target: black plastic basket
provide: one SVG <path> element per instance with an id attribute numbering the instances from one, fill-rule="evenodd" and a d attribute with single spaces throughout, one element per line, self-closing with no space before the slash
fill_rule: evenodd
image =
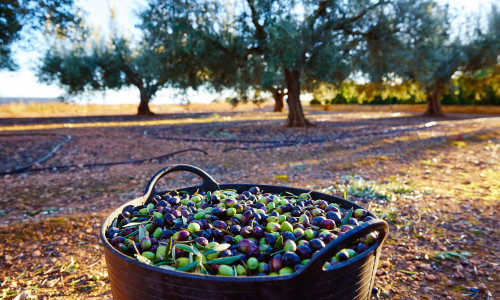
<path id="1" fill-rule="evenodd" d="M 190 193 L 212 191 L 219 189 L 235 189 L 240 193 L 256 185 L 266 193 L 282 193 L 289 192 L 296 195 L 309 192 L 313 199 L 321 199 L 338 204 L 343 208 L 363 208 L 358 205 L 344 199 L 330 195 L 301 189 L 279 186 L 252 184 L 219 184 L 209 175 L 201 169 L 188 165 L 173 165 L 165 168 L 155 174 L 148 184 L 144 195 L 123 205 L 109 215 L 102 224 L 100 235 L 104 250 L 113 295 L 115 299 L 253 299 L 369 299 L 375 276 L 382 245 L 388 233 L 388 225 L 384 220 L 374 219 L 363 223 L 332 241 L 308 262 L 302 270 L 289 275 L 273 276 L 229 277 L 195 274 L 164 269 L 142 263 L 119 252 L 106 240 L 105 233 L 112 223 L 124 210 L 128 210 L 132 207 L 148 204 L 154 195 L 166 192 L 156 192 L 155 185 L 160 178 L 172 172 L 187 171 L 196 174 L 204 180 L 201 186 L 178 189 Z M 359 255 L 325 270 L 322 265 L 341 250 L 348 247 L 360 238 L 374 231 L 379 233 L 376 243 Z M 370 212 L 371 216 L 376 217 Z"/>

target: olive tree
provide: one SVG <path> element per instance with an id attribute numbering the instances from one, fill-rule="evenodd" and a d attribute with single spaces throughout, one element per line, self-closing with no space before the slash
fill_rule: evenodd
<path id="1" fill-rule="evenodd" d="M 342 81 L 352 73 L 352 54 L 357 50 L 356 46 L 368 38 L 376 37 L 369 34 L 377 30 L 378 16 L 392 13 L 391 2 L 382 0 L 376 1 L 363 0 L 343 1 L 252 0 L 230 1 L 219 0 L 195 1 L 168 1 L 150 0 L 149 8 L 157 23 L 157 30 L 168 32 L 175 28 L 181 31 L 184 37 L 185 45 L 199 69 L 205 74 L 207 81 L 220 82 L 231 76 L 228 82 L 232 84 L 233 74 L 240 72 L 245 73 L 248 66 L 254 67 L 256 59 L 264 64 L 266 72 L 248 73 L 260 78 L 265 74 L 281 74 L 282 82 L 286 90 L 289 111 L 286 125 L 306 127 L 312 125 L 304 116 L 300 100 L 301 91 L 304 84 L 311 86 L 324 81 Z M 261 78 L 260 82 L 267 82 Z"/>
<path id="2" fill-rule="evenodd" d="M 174 56 L 170 51 L 174 48 L 178 50 L 178 46 L 172 48 L 172 44 L 183 42 L 177 36 L 169 35 L 172 39 L 164 45 L 157 47 L 153 45 L 157 37 L 155 32 L 148 31 L 144 25 L 140 42 L 132 43 L 114 27 L 109 37 L 101 36 L 97 31 L 82 23 L 70 36 L 57 39 L 45 54 L 38 69 L 38 76 L 41 81 L 49 83 L 55 82 L 66 89 L 69 94 L 78 94 L 90 91 L 116 90 L 126 86 L 135 86 L 140 92 L 140 103 L 138 109 L 138 115 L 153 115 L 148 104 L 159 90 L 167 86 L 192 86 L 197 85 L 193 80 L 189 81 L 189 72 L 182 67 L 189 66 L 177 52 Z"/>
<path id="3" fill-rule="evenodd" d="M 399 27 L 395 29 L 394 34 L 379 37 L 380 43 L 373 43 L 369 41 L 365 46 L 366 50 L 359 66 L 360 70 L 368 74 L 373 81 L 388 81 L 400 79 L 418 84 L 426 94 L 427 108 L 424 116 L 442 116 L 441 97 L 451 83 L 453 75 L 459 73 L 468 73 L 496 65 L 500 54 L 499 35 L 500 17 L 494 5 L 488 17 L 488 25 L 486 29 L 481 29 L 480 25 L 467 24 L 469 28 L 474 29 L 460 35 L 453 34 L 452 27 L 452 19 L 448 6 L 443 6 L 432 0 L 399 2 L 397 7 L 398 15 L 402 20 Z"/>

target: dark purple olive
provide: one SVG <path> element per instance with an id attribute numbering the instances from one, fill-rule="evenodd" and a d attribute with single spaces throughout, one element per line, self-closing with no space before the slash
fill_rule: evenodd
<path id="1" fill-rule="evenodd" d="M 323 200 L 319 200 L 318 202 L 317 200 L 316 206 L 322 209 L 323 210 L 325 210 L 328 206 L 328 202 L 327 202 Z"/>
<path id="2" fill-rule="evenodd" d="M 260 239 L 258 238 L 262 237 L 263 232 L 264 232 L 263 228 L 259 226 L 255 226 L 252 231 L 252 236 L 257 239 Z"/>
<path id="3" fill-rule="evenodd" d="M 291 212 L 293 209 L 293 205 L 291 203 L 287 203 L 285 206 L 285 212 Z"/>
<path id="4" fill-rule="evenodd" d="M 295 264 L 294 271 L 297 272 L 298 272 L 304 268 L 305 267 L 301 264 L 297 264 L 296 266 Z"/>
<path id="5" fill-rule="evenodd" d="M 252 187 L 247 191 L 251 194 L 256 195 L 260 193 L 260 188 L 258 187 Z"/>
<path id="6" fill-rule="evenodd" d="M 242 214 L 240 219 L 241 223 L 245 225 L 249 223 L 252 220 L 253 216 L 253 212 L 249 210 L 248 210 Z"/>
<path id="7" fill-rule="evenodd" d="M 335 212 L 331 211 L 326 213 L 326 218 L 334 221 L 336 225 L 340 225 L 340 224 L 342 220 L 339 212 Z"/>
<path id="8" fill-rule="evenodd" d="M 162 240 L 165 239 L 169 239 L 175 232 L 172 230 L 167 229 L 162 231 L 160 239 Z"/>
<path id="9" fill-rule="evenodd" d="M 279 272 L 279 271 L 283 266 L 283 264 L 281 254 L 276 254 L 269 262 L 269 267 L 271 271 L 275 272 Z"/>
<path id="10" fill-rule="evenodd" d="M 314 218 L 312 222 L 312 225 L 317 226 L 319 227 L 322 221 L 325 220 L 325 217 L 321 216 L 318 216 L 314 217 Z"/>
<path id="11" fill-rule="evenodd" d="M 155 238 L 151 238 L 151 244 L 154 245 L 158 245 L 158 240 Z"/>
<path id="12" fill-rule="evenodd" d="M 322 221 L 321 220 L 320 227 L 328 230 L 331 230 L 335 228 L 335 223 L 334 221 L 329 219 L 326 219 Z"/>
<path id="13" fill-rule="evenodd" d="M 208 240 L 212 240 L 213 238 L 213 231 L 209 229 L 212 229 L 210 228 L 204 232 L 202 235 L 202 237 L 206 238 Z"/>
<path id="14" fill-rule="evenodd" d="M 335 234 L 331 233 L 327 234 L 326 234 L 323 239 L 324 243 L 327 244 L 331 242 L 333 240 L 337 238 L 337 236 Z"/>
<path id="15" fill-rule="evenodd" d="M 240 235 L 244 237 L 245 238 L 251 237 L 253 232 L 253 228 L 250 226 L 243 226 L 245 227 L 241 228 Z"/>
<path id="16" fill-rule="evenodd" d="M 229 235 L 224 235 L 222 239 L 223 244 L 224 243 L 233 244 L 235 240 L 233 239 L 235 238 Z"/>
<path id="17" fill-rule="evenodd" d="M 172 214 L 175 218 L 179 218 L 183 215 L 182 214 L 179 210 L 174 210 L 173 209 Z"/>
<path id="18" fill-rule="evenodd" d="M 199 223 L 202 230 L 206 230 L 207 229 L 211 226 L 209 222 L 205 219 L 202 219 L 198 220 L 198 222 Z"/>
<path id="19" fill-rule="evenodd" d="M 291 215 L 294 217 L 301 217 L 299 216 L 303 213 L 299 210 L 292 210 Z"/>
<path id="20" fill-rule="evenodd" d="M 341 227 L 341 232 L 346 232 L 352 229 L 352 226 L 348 225 L 345 225 Z"/>
<path id="21" fill-rule="evenodd" d="M 369 216 L 366 216 L 363 220 L 363 222 L 366 222 L 370 220 L 375 219 L 373 217 L 368 215 Z"/>
<path id="22" fill-rule="evenodd" d="M 212 235 L 213 233 L 213 237 L 217 242 L 221 242 L 223 237 L 224 237 L 224 233 L 220 230 L 218 229 L 214 229 Z"/>
<path id="23" fill-rule="evenodd" d="M 154 195 L 152 198 L 152 202 L 155 203 L 159 203 L 157 202 L 161 201 L 161 196 L 159 195 Z"/>
<path id="24" fill-rule="evenodd" d="M 178 197 L 171 197 L 166 200 L 171 206 L 173 206 L 178 205 L 180 202 L 180 198 Z"/>
<path id="25" fill-rule="evenodd" d="M 323 241 L 319 239 L 316 238 L 309 241 L 310 247 L 313 249 L 311 250 L 317 251 L 325 247 L 325 245 Z"/>
<path id="26" fill-rule="evenodd" d="M 164 223 L 164 219 L 162 218 L 155 218 L 153 221 L 153 228 L 163 227 L 165 225 Z"/>
<path id="27" fill-rule="evenodd" d="M 259 203 L 257 203 L 253 206 L 257 209 L 262 209 L 266 208 L 265 204 L 263 203 L 257 202 Z"/>
<path id="28" fill-rule="evenodd" d="M 199 237 L 195 239 L 195 241 L 198 245 L 203 246 L 203 247 L 208 245 L 209 241 L 204 237 Z"/>
<path id="29" fill-rule="evenodd" d="M 129 227 L 122 229 L 121 235 L 122 234 L 124 236 L 126 236 L 134 232 L 134 229 L 130 227 Z"/>
<path id="30" fill-rule="evenodd" d="M 232 225 L 229 230 L 229 232 L 230 232 L 235 235 L 239 235 L 241 231 L 241 226 L 239 225 Z"/>
<path id="31" fill-rule="evenodd" d="M 249 250 L 250 245 L 254 245 L 256 246 L 254 242 L 248 239 L 243 239 L 238 243 L 238 247 L 237 248 L 239 252 L 246 254 L 248 253 L 248 248 Z"/>
<path id="32" fill-rule="evenodd" d="M 119 231 L 120 230 L 116 227 L 111 227 L 106 233 L 106 237 L 110 239 L 111 239 L 118 235 Z"/>
<path id="33" fill-rule="evenodd" d="M 292 232 L 284 231 L 286 232 L 282 232 L 281 235 L 283 238 L 283 242 L 286 242 L 288 240 L 295 240 L 295 236 Z"/>
<path id="34" fill-rule="evenodd" d="M 349 218 L 348 225 L 358 226 L 359 225 L 358 221 L 354 218 L 351 218 L 350 220 Z"/>
<path id="35" fill-rule="evenodd" d="M 172 214 L 168 213 L 166 214 L 165 214 L 163 218 L 164 218 L 164 226 L 170 227 L 170 226 L 174 225 L 174 220 L 177 218 Z"/>
<path id="36" fill-rule="evenodd" d="M 306 259 L 310 259 L 312 255 L 312 250 L 309 246 L 305 245 L 300 245 L 298 246 L 297 247 L 296 252 L 300 259 L 302 260 Z"/>
<path id="37" fill-rule="evenodd" d="M 215 207 L 212 211 L 211 213 L 218 218 L 222 219 L 227 217 L 226 210 L 225 208 L 221 207 Z"/>
<path id="38" fill-rule="evenodd" d="M 218 220 L 217 220 L 212 223 L 212 224 L 214 228 L 226 230 L 228 226 L 227 225 L 224 221 Z"/>
<path id="39" fill-rule="evenodd" d="M 157 245 L 152 245 L 151 248 L 148 249 L 148 251 L 149 251 L 156 254 L 156 252 L 159 246 Z"/>
<path id="40" fill-rule="evenodd" d="M 188 218 L 191 214 L 191 212 L 186 209 L 182 210 L 181 211 L 181 215 L 186 218 Z"/>
<path id="41" fill-rule="evenodd" d="M 122 243 L 123 244 L 125 240 L 125 238 L 121 236 L 116 236 L 111 240 L 111 244 L 114 245 L 116 245 L 120 243 Z"/>
<path id="42" fill-rule="evenodd" d="M 219 255 L 219 257 L 222 257 L 220 258 L 224 257 L 231 256 L 233 255 L 231 250 L 226 249 L 226 250 L 221 251 Z"/>
<path id="43" fill-rule="evenodd" d="M 242 195 L 243 194 L 248 200 L 248 196 L 249 198 L 251 194 L 249 191 L 243 191 Z"/>
<path id="44" fill-rule="evenodd" d="M 252 244 L 248 246 L 247 252 L 247 256 L 250 257 L 256 257 L 260 254 L 259 250 L 260 248 L 254 243 L 252 243 Z"/>
<path id="45" fill-rule="evenodd" d="M 266 233 L 265 234 L 265 239 L 268 245 L 270 245 L 272 248 L 276 242 L 277 239 L 275 235 L 274 234 Z"/>
<path id="46" fill-rule="evenodd" d="M 210 198 L 211 199 L 207 199 L 211 202 L 209 203 L 216 205 L 220 203 L 220 197 L 217 195 L 216 194 L 212 194 Z"/>
<path id="47" fill-rule="evenodd" d="M 158 206 L 165 207 L 169 207 L 170 205 L 167 201 L 163 200 L 162 200 L 158 202 Z"/>
<path id="48" fill-rule="evenodd" d="M 366 244 L 362 243 L 361 243 L 358 245 L 357 246 L 355 250 L 357 253 L 361 253 L 365 251 L 367 248 L 368 250 L 368 246 Z"/>
<path id="49" fill-rule="evenodd" d="M 338 209 L 336 206 L 329 206 L 324 210 L 327 212 L 333 212 L 340 213 L 339 207 Z"/>
<path id="50" fill-rule="evenodd" d="M 181 231 L 176 232 L 173 236 L 174 241 L 184 241 L 188 240 L 188 239 L 190 235 L 189 231 L 185 230 L 181 230 Z"/>
<path id="51" fill-rule="evenodd" d="M 284 265 L 292 268 L 301 263 L 301 260 L 298 255 L 293 252 L 291 252 L 287 251 L 286 253 L 285 251 L 282 257 L 282 261 Z"/>

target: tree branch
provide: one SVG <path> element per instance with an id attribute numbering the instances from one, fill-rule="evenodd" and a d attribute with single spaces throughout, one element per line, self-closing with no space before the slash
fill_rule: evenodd
<path id="1" fill-rule="evenodd" d="M 250 8 L 252 17 L 252 22 L 253 24 L 256 28 L 256 36 L 259 41 L 262 42 L 267 38 L 267 34 L 263 26 L 258 23 L 259 16 L 255 8 L 254 4 L 254 0 L 247 0 L 247 2 Z"/>

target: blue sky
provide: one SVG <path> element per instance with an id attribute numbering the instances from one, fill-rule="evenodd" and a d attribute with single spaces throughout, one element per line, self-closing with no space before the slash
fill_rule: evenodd
<path id="1" fill-rule="evenodd" d="M 40 55 L 38 51 L 30 51 L 15 46 L 15 59 L 21 67 L 15 72 L 0 71 L 0 97 L 59 97 L 65 94 L 64 90 L 56 85 L 39 84 L 32 69 Z M 134 25 L 137 21 L 134 12 L 146 5 L 146 0 L 80 0 L 76 2 L 88 13 L 89 22 L 106 30 L 109 18 L 109 4 L 116 8 L 118 23 L 123 29 L 133 34 L 134 30 Z M 109 91 L 105 93 L 96 93 L 85 97 L 82 102 L 115 104 L 124 103 L 138 104 L 139 94 L 135 86 L 118 91 Z M 152 104 L 160 104 L 177 103 L 188 98 L 192 102 L 209 102 L 215 98 L 223 98 L 229 95 L 217 95 L 204 92 L 198 93 L 190 92 L 185 96 L 180 96 L 173 90 L 167 89 L 159 92 Z M 449 3 L 451 8 L 462 18 L 465 14 L 481 11 L 487 11 L 493 0 L 441 0 L 442 3 Z"/>

